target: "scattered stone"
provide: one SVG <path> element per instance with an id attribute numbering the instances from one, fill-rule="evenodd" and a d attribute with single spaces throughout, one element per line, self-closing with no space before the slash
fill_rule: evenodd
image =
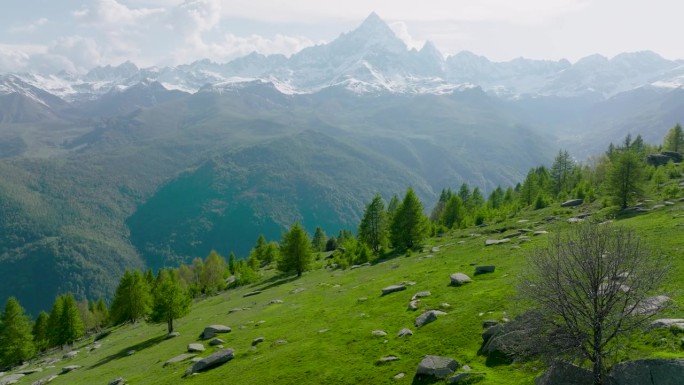
<path id="1" fill-rule="evenodd" d="M 463 365 L 462 370 L 467 371 L 471 371 L 471 368 L 467 365 Z"/>
<path id="2" fill-rule="evenodd" d="M 232 329 L 230 327 L 223 325 L 212 325 L 205 327 L 205 328 L 200 338 L 205 340 L 208 339 L 213 338 L 217 335 L 215 334 L 227 333 L 231 332 Z"/>
<path id="3" fill-rule="evenodd" d="M 119 377 L 115 379 L 111 381 L 110 381 L 108 385 L 125 385 L 125 379 L 121 377 Z"/>
<path id="4" fill-rule="evenodd" d="M 528 223 L 530 221 L 526 219 L 520 219 L 522 220 L 518 220 L 517 223 L 522 223 L 520 224 L 524 223 Z"/>
<path id="5" fill-rule="evenodd" d="M 634 310 L 634 313 L 638 315 L 654 314 L 656 313 L 665 307 L 667 303 L 671 301 L 670 297 L 663 295 L 658 296 L 645 299 L 643 303 Z"/>
<path id="6" fill-rule="evenodd" d="M 271 345 L 274 346 L 286 344 L 289 342 L 285 340 L 278 340 L 274 341 Z"/>
<path id="7" fill-rule="evenodd" d="M 669 201 L 665 201 L 662 203 L 666 206 L 673 206 L 674 204 L 674 202 Z"/>
<path id="8" fill-rule="evenodd" d="M 380 330 L 373 330 L 372 333 L 372 335 L 377 336 L 385 336 L 388 334 L 384 331 Z"/>
<path id="9" fill-rule="evenodd" d="M 234 358 L 234 349 L 226 349 L 215 353 L 196 362 L 191 368 L 186 371 L 186 375 L 190 375 L 202 371 L 221 365 L 229 361 Z"/>
<path id="10" fill-rule="evenodd" d="M 267 321 L 263 320 L 261 320 L 257 322 L 256 321 L 255 326 L 259 326 L 265 323 Z"/>
<path id="11" fill-rule="evenodd" d="M 416 374 L 419 375 L 431 376 L 442 379 L 447 377 L 460 367 L 460 364 L 451 358 L 427 355 L 422 360 L 417 369 Z"/>
<path id="12" fill-rule="evenodd" d="M 331 330 L 329 329 L 321 329 L 317 332 L 321 333 L 325 333 Z"/>
<path id="13" fill-rule="evenodd" d="M 405 375 L 405 373 L 401 372 L 403 373 L 399 373 L 397 374 L 392 378 L 396 379 L 400 379 L 404 377 Z"/>
<path id="14" fill-rule="evenodd" d="M 440 309 L 441 308 L 447 309 L 452 307 L 451 306 L 449 303 L 444 302 L 439 305 Z"/>
<path id="15" fill-rule="evenodd" d="M 269 302 L 269 306 L 271 304 L 280 304 L 284 303 L 284 301 L 279 299 L 274 299 Z"/>
<path id="16" fill-rule="evenodd" d="M 361 266 L 365 266 L 364 267 L 372 265 L 369 263 L 371 262 L 364 262 L 366 263 L 362 263 Z"/>
<path id="17" fill-rule="evenodd" d="M 0 385 L 5 385 L 16 384 L 19 380 L 25 376 L 25 375 L 16 373 L 18 374 L 12 374 L 4 376 L 0 378 Z"/>
<path id="18" fill-rule="evenodd" d="M 187 351 L 191 353 L 196 352 L 201 352 L 205 351 L 205 348 L 203 344 L 199 343 L 189 343 L 187 347 Z"/>
<path id="19" fill-rule="evenodd" d="M 684 319 L 657 319 L 652 322 L 649 326 L 651 328 L 659 328 L 676 329 L 684 332 Z"/>
<path id="20" fill-rule="evenodd" d="M 421 327 L 436 320 L 437 320 L 437 315 L 438 315 L 437 311 L 433 310 L 430 310 L 420 315 L 415 319 L 415 323 L 416 327 Z"/>
<path id="21" fill-rule="evenodd" d="M 242 311 L 244 309 L 240 308 L 233 308 L 229 310 L 228 313 L 229 314 L 236 312 Z"/>
<path id="22" fill-rule="evenodd" d="M 257 295 L 263 292 L 258 290 L 256 291 L 249 292 L 244 294 L 243 297 L 248 297 Z"/>
<path id="23" fill-rule="evenodd" d="M 538 231 L 534 231 L 533 236 L 543 235 L 548 234 L 548 231 L 542 230 L 536 230 Z"/>
<path id="24" fill-rule="evenodd" d="M 583 222 L 583 219 L 575 217 L 572 217 L 567 219 L 567 222 L 572 224 L 577 223 Z"/>
<path id="25" fill-rule="evenodd" d="M 593 383 L 593 379 L 591 371 L 579 367 L 562 361 L 555 361 L 545 373 L 535 379 L 535 385 L 584 385 Z"/>
<path id="26" fill-rule="evenodd" d="M 431 295 L 431 292 L 429 291 L 421 291 L 423 292 L 419 292 L 414 295 L 413 294 L 412 300 L 417 300 L 415 299 L 427 297 Z"/>
<path id="27" fill-rule="evenodd" d="M 510 240 L 509 238 L 505 238 L 503 239 L 497 240 L 491 239 L 485 240 L 485 246 L 490 246 L 510 242 Z"/>
<path id="28" fill-rule="evenodd" d="M 79 351 L 75 350 L 77 351 L 72 351 L 65 354 L 64 354 L 62 358 L 65 359 L 73 358 L 77 356 L 79 352 Z"/>
<path id="29" fill-rule="evenodd" d="M 63 367 L 60 374 L 65 374 L 70 372 L 81 368 L 81 366 L 77 365 L 68 365 L 70 366 Z"/>
<path id="30" fill-rule="evenodd" d="M 166 339 L 170 339 L 180 336 L 180 333 L 178 332 L 172 332 L 168 334 L 167 333 Z"/>
<path id="31" fill-rule="evenodd" d="M 412 336 L 413 334 L 413 333 L 410 329 L 406 328 L 403 328 L 398 332 L 397 337 Z"/>
<path id="32" fill-rule="evenodd" d="M 368 300 L 368 298 L 366 297 L 360 297 L 362 298 L 358 298 L 357 301 L 360 302 L 364 302 Z"/>
<path id="33" fill-rule="evenodd" d="M 357 269 L 363 266 L 360 265 L 353 265 L 350 267 L 350 271 L 351 270 Z"/>
<path id="34" fill-rule="evenodd" d="M 651 385 L 668 385 L 681 384 L 684 377 L 684 359 L 644 359 L 642 360 L 626 361 L 613 366 L 609 373 L 611 384 L 618 385 L 632 385 L 636 384 Z"/>
<path id="35" fill-rule="evenodd" d="M 407 289 L 407 286 L 403 285 L 392 285 L 382 289 L 382 295 L 386 295 L 392 293 L 405 290 Z"/>
<path id="36" fill-rule="evenodd" d="M 408 309 L 411 310 L 417 310 L 421 302 L 420 300 L 413 300 L 409 302 Z"/>
<path id="37" fill-rule="evenodd" d="M 485 375 L 487 373 L 481 372 L 463 372 L 455 374 L 454 376 L 448 378 L 447 382 L 450 384 L 469 383 L 479 382 Z"/>
<path id="38" fill-rule="evenodd" d="M 389 356 L 383 357 L 379 359 L 379 363 L 386 363 L 400 360 L 400 358 L 396 356 L 391 355 Z"/>
<path id="39" fill-rule="evenodd" d="M 451 281 L 451 285 L 456 286 L 460 286 L 464 284 L 472 282 L 471 278 L 465 274 L 461 273 L 454 273 L 453 275 L 452 273 L 450 277 Z"/>
<path id="40" fill-rule="evenodd" d="M 189 353 L 186 353 L 179 355 L 168 360 L 163 364 L 163 367 L 173 364 L 185 361 L 189 359 L 193 358 L 197 356 L 196 354 Z"/>
<path id="41" fill-rule="evenodd" d="M 495 320 L 485 320 L 482 325 L 484 329 L 485 328 L 489 328 L 498 324 L 499 322 Z"/>
<path id="42" fill-rule="evenodd" d="M 440 248 L 439 250 L 439 247 L 432 247 L 431 249 L 431 253 L 435 253 L 439 252 Z"/>
<path id="43" fill-rule="evenodd" d="M 32 383 L 32 385 L 45 385 L 51 382 L 59 376 L 53 374 L 53 375 L 48 376 L 40 379 Z M 0 383 L 2 383 L 2 381 L 0 378 Z"/>
<path id="44" fill-rule="evenodd" d="M 213 338 L 209 343 L 210 346 L 215 346 L 220 345 L 224 343 L 226 343 L 221 339 L 217 338 Z"/>
<path id="45" fill-rule="evenodd" d="M 495 266 L 491 265 L 486 265 L 488 266 L 476 266 L 475 273 L 475 275 L 483 274 L 488 273 L 493 273 L 495 270 Z"/>
<path id="46" fill-rule="evenodd" d="M 572 199 L 564 202 L 559 206 L 564 207 L 572 207 L 581 205 L 583 203 L 583 199 Z"/>
<path id="47" fill-rule="evenodd" d="M 297 289 L 294 289 L 289 293 L 293 294 L 297 294 L 305 290 L 305 288 L 295 288 Z"/>
<path id="48" fill-rule="evenodd" d="M 414 281 L 404 281 L 400 284 L 402 285 L 407 286 L 413 286 L 417 283 Z"/>
<path id="49" fill-rule="evenodd" d="M 654 210 L 659 209 L 665 207 L 665 205 L 663 204 L 657 204 L 651 207 L 653 208 L 650 209 Z"/>
<path id="50" fill-rule="evenodd" d="M 263 337 L 258 337 L 254 339 L 251 344 L 252 346 L 256 346 L 256 345 L 265 341 L 265 338 Z"/>
<path id="51" fill-rule="evenodd" d="M 41 368 L 34 368 L 32 369 L 27 369 L 19 371 L 16 373 L 21 374 L 28 375 L 33 374 L 38 372 L 42 372 L 44 370 Z"/>

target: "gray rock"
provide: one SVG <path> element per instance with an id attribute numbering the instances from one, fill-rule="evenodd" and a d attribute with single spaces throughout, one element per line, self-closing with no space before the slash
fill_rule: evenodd
<path id="1" fill-rule="evenodd" d="M 465 274 L 461 273 L 455 273 L 450 275 L 451 285 L 456 286 L 460 286 L 464 284 L 472 282 L 471 278 Z"/>
<path id="2" fill-rule="evenodd" d="M 259 326 L 264 324 L 267 321 L 263 320 L 261 320 L 257 322 L 256 321 L 255 326 Z"/>
<path id="3" fill-rule="evenodd" d="M 244 309 L 240 308 L 233 308 L 228 311 L 228 314 L 232 314 L 232 313 L 241 311 Z"/>
<path id="4" fill-rule="evenodd" d="M 269 302 L 269 304 L 280 304 L 284 303 L 284 301 L 279 299 L 274 299 Z"/>
<path id="5" fill-rule="evenodd" d="M 548 231 L 542 230 L 536 230 L 538 231 L 534 231 L 533 236 L 543 235 L 548 234 Z"/>
<path id="6" fill-rule="evenodd" d="M 205 327 L 205 328 L 202 333 L 201 338 L 206 340 L 207 339 L 213 338 L 218 334 L 231 332 L 232 329 L 230 327 L 223 325 L 212 325 Z"/>
<path id="7" fill-rule="evenodd" d="M 221 339 L 217 338 L 213 338 L 209 343 L 210 346 L 215 346 L 220 345 L 224 343 L 225 343 L 225 341 Z"/>
<path id="8" fill-rule="evenodd" d="M 420 300 L 413 300 L 409 302 L 408 309 L 411 310 L 417 310 L 421 302 Z"/>
<path id="9" fill-rule="evenodd" d="M 81 368 L 81 366 L 77 365 L 68 365 L 70 366 L 63 367 L 60 374 L 65 374 L 70 372 Z"/>
<path id="10" fill-rule="evenodd" d="M 30 369 L 26 369 L 16 372 L 19 374 L 29 375 L 32 374 L 40 372 L 44 371 L 43 370 L 42 368 L 34 368 Z"/>
<path id="11" fill-rule="evenodd" d="M 40 379 L 32 383 L 32 385 L 45 385 L 51 382 L 58 377 L 57 375 L 53 374 Z"/>
<path id="12" fill-rule="evenodd" d="M 612 385 L 681 385 L 684 380 L 684 359 L 645 359 L 643 360 L 627 361 L 614 365 L 609 372 L 610 379 Z"/>
<path id="13" fill-rule="evenodd" d="M 420 363 L 416 371 L 416 375 L 430 376 L 442 379 L 447 377 L 460 367 L 460 364 L 452 358 L 438 356 L 426 355 Z"/>
<path id="14" fill-rule="evenodd" d="M 436 253 L 439 252 L 439 247 L 432 247 L 431 250 L 432 253 Z"/>
<path id="15" fill-rule="evenodd" d="M 456 374 L 453 376 L 448 378 L 447 383 L 452 384 L 467 383 L 471 383 L 478 382 L 484 377 L 486 373 L 482 372 L 462 372 Z"/>
<path id="16" fill-rule="evenodd" d="M 386 363 L 400 360 L 400 358 L 396 356 L 391 355 L 389 356 L 383 357 L 379 359 L 379 363 Z"/>
<path id="17" fill-rule="evenodd" d="M 169 365 L 181 362 L 191 359 L 197 356 L 196 354 L 189 353 L 186 353 L 179 355 L 168 360 L 163 364 L 163 368 Z"/>
<path id="18" fill-rule="evenodd" d="M 67 359 L 76 357 L 79 353 L 79 351 L 72 351 L 63 355 L 63 359 Z"/>
<path id="19" fill-rule="evenodd" d="M 495 266 L 491 265 L 486 265 L 488 266 L 476 266 L 475 273 L 475 275 L 483 274 L 488 273 L 493 273 L 495 270 Z"/>
<path id="20" fill-rule="evenodd" d="M 431 295 L 431 292 L 429 291 L 421 291 L 423 292 L 419 292 L 414 295 L 413 296 L 411 300 L 415 300 L 419 298 L 422 298 L 427 297 Z"/>
<path id="21" fill-rule="evenodd" d="M 482 325 L 484 329 L 485 328 L 489 328 L 498 324 L 499 322 L 495 320 L 485 320 Z"/>
<path id="22" fill-rule="evenodd" d="M 388 334 L 384 331 L 380 330 L 373 330 L 372 333 L 372 335 L 377 336 L 385 336 Z"/>
<path id="23" fill-rule="evenodd" d="M 353 265 L 350 267 L 350 271 L 351 270 L 357 269 L 363 266 L 360 265 Z"/>
<path id="24" fill-rule="evenodd" d="M 592 372 L 574 365 L 561 361 L 555 361 L 545 373 L 535 379 L 535 385 L 589 385 L 593 384 L 593 379 Z"/>
<path id="25" fill-rule="evenodd" d="M 386 295 L 392 293 L 405 290 L 407 289 L 407 286 L 403 285 L 392 285 L 382 289 L 382 295 Z"/>
<path id="26" fill-rule="evenodd" d="M 25 376 L 25 375 L 16 373 L 18 374 L 12 374 L 1 377 L 0 378 L 0 385 L 5 385 L 16 384 L 19 380 Z"/>
<path id="27" fill-rule="evenodd" d="M 256 290 L 258 291 L 254 291 L 250 292 L 244 294 L 243 297 L 248 297 L 257 295 L 261 293 L 263 291 Z"/>
<path id="28" fill-rule="evenodd" d="M 218 352 L 214 353 L 209 356 L 198 361 L 189 369 L 186 371 L 186 375 L 188 375 L 196 373 L 216 367 L 224 364 L 234 358 L 234 349 L 226 349 Z"/>
<path id="29" fill-rule="evenodd" d="M 330 329 L 321 329 L 317 332 L 321 333 L 325 333 L 330 331 Z"/>
<path id="30" fill-rule="evenodd" d="M 420 315 L 415 319 L 415 323 L 416 327 L 421 327 L 436 320 L 437 320 L 437 315 L 438 315 L 437 311 L 433 310 L 430 310 Z"/>
<path id="31" fill-rule="evenodd" d="M 256 345 L 265 341 L 265 338 L 263 337 L 258 337 L 254 339 L 251 344 L 252 346 L 256 346 Z"/>
<path id="32" fill-rule="evenodd" d="M 674 202 L 669 201 L 665 201 L 662 203 L 666 206 L 673 206 L 674 204 Z"/>
<path id="33" fill-rule="evenodd" d="M 652 322 L 649 326 L 651 328 L 671 328 L 680 330 L 684 332 L 684 319 L 657 319 Z"/>
<path id="34" fill-rule="evenodd" d="M 205 348 L 203 344 L 199 343 L 189 343 L 187 347 L 187 351 L 191 353 L 196 352 L 201 352 L 205 351 Z"/>
<path id="35" fill-rule="evenodd" d="M 583 199 L 571 199 L 561 203 L 561 207 L 572 207 L 581 205 L 583 203 Z"/>
<path id="36" fill-rule="evenodd" d="M 583 222 L 583 219 L 574 217 L 567 219 L 567 222 L 572 224 L 574 223 L 578 223 Z"/>
<path id="37" fill-rule="evenodd" d="M 289 342 L 286 340 L 277 340 L 275 341 L 270 345 L 274 346 L 287 344 Z"/>
<path id="38" fill-rule="evenodd" d="M 121 377 L 119 377 L 115 379 L 111 381 L 110 381 L 108 385 L 125 385 L 125 379 Z"/>
<path id="39" fill-rule="evenodd" d="M 410 329 L 406 328 L 403 328 L 398 332 L 397 337 L 412 336 L 413 334 L 413 333 Z"/>
<path id="40" fill-rule="evenodd" d="M 180 333 L 178 332 L 172 332 L 168 334 L 167 333 L 166 339 L 169 339 L 174 338 L 180 336 Z"/>
<path id="41" fill-rule="evenodd" d="M 503 238 L 505 239 L 495 240 L 491 239 L 485 240 L 485 246 L 489 246 L 501 244 L 505 243 L 510 242 L 510 239 L 508 238 Z"/>
<path id="42" fill-rule="evenodd" d="M 404 377 L 405 375 L 405 373 L 401 372 L 403 373 L 399 373 L 397 374 L 392 378 L 396 379 L 400 379 Z"/>
<path id="43" fill-rule="evenodd" d="M 368 300 L 368 298 L 366 297 L 360 297 L 362 298 L 358 298 L 357 301 L 360 302 L 364 302 Z"/>
<path id="44" fill-rule="evenodd" d="M 635 313 L 639 315 L 654 314 L 663 309 L 671 299 L 670 297 L 662 295 L 645 299 L 643 303 L 634 310 Z"/>
<path id="45" fill-rule="evenodd" d="M 129 356 L 130 356 L 136 353 L 136 350 L 132 350 L 134 349 L 128 351 L 125 353 Z"/>

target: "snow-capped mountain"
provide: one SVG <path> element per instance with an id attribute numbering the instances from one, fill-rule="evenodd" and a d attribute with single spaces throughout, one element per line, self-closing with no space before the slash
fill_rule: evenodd
<path id="1" fill-rule="evenodd" d="M 572 97 L 587 95 L 604 98 L 644 86 L 675 88 L 684 86 L 684 63 L 665 59 L 650 51 L 621 54 L 611 59 L 598 55 L 586 57 L 573 64 L 566 60 L 535 60 L 520 58 L 505 62 L 493 62 L 484 57 L 465 51 L 446 57 L 429 41 L 420 50 L 409 49 L 377 14 L 372 13 L 354 30 L 343 34 L 329 43 L 306 48 L 288 58 L 282 55 L 264 55 L 253 53 L 226 63 L 215 63 L 205 59 L 189 64 L 172 67 L 140 68 L 130 62 L 115 66 L 96 67 L 83 76 L 64 73 L 50 75 L 34 74 L 16 74 L 12 77 L 34 88 L 1 86 L 0 93 L 25 92 L 27 97 L 36 98 L 36 89 L 42 90 L 68 101 L 81 103 L 96 100 L 110 93 L 116 93 L 137 85 L 157 82 L 166 89 L 194 93 L 201 90 L 207 92 L 231 89 L 230 84 L 259 81 L 272 83 L 282 93 L 314 93 L 327 88 L 341 88 L 357 93 L 427 93 L 442 94 L 476 86 L 502 97 L 547 96 Z"/>

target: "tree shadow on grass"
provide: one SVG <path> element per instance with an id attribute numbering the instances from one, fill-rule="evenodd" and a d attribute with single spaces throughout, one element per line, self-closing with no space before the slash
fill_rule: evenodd
<path id="1" fill-rule="evenodd" d="M 444 381 L 432 376 L 428 376 L 420 375 L 416 374 L 413 378 L 411 385 L 428 385 L 438 383 Z"/>
<path id="2" fill-rule="evenodd" d="M 105 357 L 90 367 L 88 369 L 93 369 L 106 364 L 112 361 L 129 356 L 128 352 L 133 350 L 137 353 L 144 349 L 149 348 L 156 345 L 166 339 L 166 335 L 161 335 L 163 336 L 154 337 L 147 340 L 131 346 L 125 348 L 114 354 Z"/>
<path id="3" fill-rule="evenodd" d="M 297 275 L 288 276 L 282 275 L 277 275 L 259 283 L 264 286 L 255 286 L 255 289 L 263 291 L 280 285 L 294 281 L 299 278 Z"/>

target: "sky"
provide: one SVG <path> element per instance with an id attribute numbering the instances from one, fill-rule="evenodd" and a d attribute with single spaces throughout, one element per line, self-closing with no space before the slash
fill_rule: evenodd
<path id="1" fill-rule="evenodd" d="M 64 70 L 80 74 L 94 67 L 131 61 L 142 67 L 184 64 L 206 58 L 216 62 L 226 62 L 253 52 L 291 55 L 308 46 L 325 43 L 357 27 L 371 12 L 375 12 L 411 47 L 419 48 L 429 39 L 446 56 L 467 50 L 495 61 L 505 61 L 520 57 L 557 60 L 564 58 L 573 62 L 592 53 L 612 57 L 620 53 L 651 50 L 668 59 L 684 59 L 683 29 L 684 1 L 676 0 L 428 0 L 423 1 L 391 0 L 246 0 L 4 0 L 0 17 L 0 73 L 29 71 L 51 73 Z"/>

